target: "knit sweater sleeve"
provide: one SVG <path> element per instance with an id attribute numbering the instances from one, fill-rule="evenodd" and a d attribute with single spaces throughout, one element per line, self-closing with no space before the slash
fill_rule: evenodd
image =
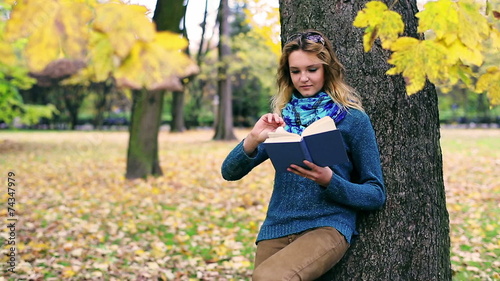
<path id="1" fill-rule="evenodd" d="M 354 208 L 360 210 L 373 210 L 381 208 L 385 202 L 386 196 L 380 161 L 380 157 L 374 131 L 368 116 L 364 112 L 357 111 L 350 113 L 354 116 L 346 117 L 352 119 L 345 123 L 343 127 L 342 134 L 348 150 L 352 167 L 352 171 L 348 173 L 342 167 L 336 166 L 333 167 L 334 174 L 329 184 L 326 188 L 327 195 L 334 201 Z"/>
<path id="2" fill-rule="evenodd" d="M 229 181 L 233 181 L 241 179 L 253 169 L 268 158 L 268 156 L 264 149 L 262 144 L 259 145 L 256 151 L 253 155 L 248 155 L 244 152 L 243 145 L 243 141 L 241 141 L 228 155 L 224 161 L 221 168 L 221 172 L 224 179 Z"/>

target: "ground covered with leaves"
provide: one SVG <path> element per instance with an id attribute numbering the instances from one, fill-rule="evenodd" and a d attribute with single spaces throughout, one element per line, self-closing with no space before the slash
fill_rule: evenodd
<path id="1" fill-rule="evenodd" d="M 7 278 L 1 280 L 16 280 L 23 278 L 34 280 L 249 280 L 252 269 L 255 236 L 264 217 L 271 190 L 273 169 L 268 160 L 241 181 L 227 182 L 220 177 L 220 166 L 227 153 L 237 142 L 211 142 L 213 132 L 201 130 L 175 134 L 164 132 L 160 133 L 160 160 L 164 173 L 162 177 L 130 181 L 124 179 L 128 133 L 124 132 L 1 132 L 0 138 L 0 177 L 5 185 L 10 171 L 16 184 L 14 194 L 8 195 L 6 186 L 2 186 L 0 216 L 4 225 L 8 216 L 8 198 L 15 197 L 16 234 L 16 274 L 7 273 Z M 455 280 L 500 280 L 500 274 L 500 202 L 500 163 L 499 130 L 443 130 L 444 171 L 451 225 L 452 259 Z M 0 259 L 2 270 L 8 269 L 9 247 L 4 245 Z M 0 242 L 7 244 L 11 234 L 3 225 Z M 246 131 L 236 131 L 241 139 Z"/>

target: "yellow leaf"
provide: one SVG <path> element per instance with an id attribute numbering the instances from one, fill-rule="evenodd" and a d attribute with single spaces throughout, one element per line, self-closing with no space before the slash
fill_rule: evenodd
<path id="1" fill-rule="evenodd" d="M 147 9 L 146 7 L 138 5 L 127 5 L 119 3 L 105 3 L 97 6 L 95 19 L 93 23 L 93 28 L 96 30 L 108 35 L 112 46 L 116 54 L 121 58 L 127 56 L 137 40 L 150 41 L 154 39 L 155 33 L 155 26 L 146 15 Z"/>
<path id="2" fill-rule="evenodd" d="M 173 50 L 165 42 L 163 36 L 171 36 L 167 34 L 159 33 L 159 39 L 152 40 L 154 42 L 136 42 L 129 55 L 122 65 L 118 68 L 115 74 L 119 86 L 125 86 L 136 89 L 146 88 L 147 89 L 171 89 L 181 87 L 178 77 L 182 77 L 190 75 L 196 72 L 197 68 L 187 55 L 180 50 Z M 179 84 L 174 86 L 176 80 Z"/>
<path id="3" fill-rule="evenodd" d="M 447 49 L 433 41 L 420 41 L 414 38 L 408 37 L 401 37 L 390 47 L 393 52 L 388 62 L 395 66 L 386 72 L 391 75 L 400 73 L 404 76 L 406 83 L 406 87 L 408 94 L 413 94 L 422 89 L 425 84 L 426 76 L 433 82 L 437 82 L 447 79 L 443 72 L 442 62 L 447 60 L 446 55 Z"/>
<path id="4" fill-rule="evenodd" d="M 473 87 L 472 85 L 472 81 L 471 77 L 473 77 L 472 69 L 469 67 L 459 63 L 453 65 L 448 68 L 449 82 L 449 83 L 448 87 L 451 89 L 453 85 L 457 84 L 459 82 L 457 81 L 461 81 L 468 87 Z"/>
<path id="5" fill-rule="evenodd" d="M 490 38 L 492 45 L 492 50 L 500 50 L 500 30 L 496 29 L 492 29 L 490 34 Z"/>
<path id="6" fill-rule="evenodd" d="M 457 36 L 456 31 L 456 26 L 458 23 L 458 14 L 455 8 L 455 4 L 450 0 L 441 0 L 437 1 L 429 1 L 424 6 L 424 10 L 416 14 L 416 17 L 419 18 L 419 23 L 417 31 L 424 34 L 426 31 L 431 30 L 434 32 L 438 39 L 444 39 L 446 43 L 450 43 L 456 40 Z"/>
<path id="7" fill-rule="evenodd" d="M 451 64 L 457 63 L 458 60 L 461 60 L 464 64 L 469 65 L 474 65 L 478 66 L 482 65 L 484 57 L 480 50 L 476 49 L 472 49 L 468 47 L 458 40 L 455 40 L 448 48 L 448 62 Z"/>
<path id="8" fill-rule="evenodd" d="M 492 105 L 500 105 L 500 68 L 496 67 L 489 67 L 487 72 L 480 76 L 477 82 L 476 87 L 476 91 L 480 93 L 481 92 L 487 92 L 489 100 Z"/>
<path id="9" fill-rule="evenodd" d="M 134 251 L 134 254 L 137 255 L 141 255 L 145 253 L 145 251 L 141 249 L 138 249 Z"/>
<path id="10" fill-rule="evenodd" d="M 59 58 L 59 41 L 57 36 L 54 32 L 54 28 L 50 24 L 46 24 L 46 25 L 39 29 L 34 33 L 32 35 L 26 47 L 25 52 L 28 62 L 28 66 L 32 72 L 39 72 L 43 70 L 49 63 Z M 45 50 L 42 52 L 39 50 Z"/>
<path id="11" fill-rule="evenodd" d="M 17 3 L 13 8 L 11 17 L 8 22 L 5 35 L 7 40 L 13 41 L 22 38 L 27 38 L 28 42 L 25 51 L 27 57 L 28 65 L 31 71 L 36 72 L 42 71 L 50 62 L 57 59 L 66 57 L 74 59 L 83 60 L 88 43 L 88 39 L 89 29 L 88 24 L 92 18 L 92 12 L 87 2 L 78 2 L 67 0 L 50 0 L 46 1 L 40 0 L 24 0 Z"/>
<path id="12" fill-rule="evenodd" d="M 64 278 L 70 278 L 76 275 L 76 271 L 75 273 L 71 268 L 68 268 L 64 270 L 62 274 Z"/>
<path id="13" fill-rule="evenodd" d="M 455 40 L 459 40 L 466 46 L 471 49 L 481 48 L 481 44 L 489 35 L 489 26 L 486 17 L 480 13 L 480 5 L 470 0 L 453 1 L 449 0 L 428 1 L 424 6 L 424 10 L 416 14 L 419 19 L 419 24 L 417 31 L 423 33 L 431 30 L 436 36 L 438 40 L 443 40 L 447 45 L 452 44 Z"/>
<path id="14" fill-rule="evenodd" d="M 176 50 L 174 51 L 182 50 L 188 47 L 188 41 L 184 38 L 182 38 L 180 34 L 167 31 L 162 31 L 157 33 L 154 39 L 153 43 L 154 43 L 166 50 Z"/>
<path id="15" fill-rule="evenodd" d="M 114 50 L 109 38 L 106 34 L 99 32 L 93 32 L 91 35 L 90 48 L 90 61 L 89 66 L 93 81 L 98 82 L 104 81 L 109 78 L 110 75 L 115 68 L 113 60 L 113 54 Z"/>
<path id="16" fill-rule="evenodd" d="M 88 5 L 84 3 L 80 3 L 73 1 L 62 1 L 57 17 L 56 24 L 57 30 L 61 39 L 61 47 L 66 57 L 77 58 L 83 58 L 87 49 L 90 30 L 89 23 L 93 17 L 92 11 Z"/>
<path id="17" fill-rule="evenodd" d="M 5 37 L 6 40 L 11 41 L 29 36 L 34 32 L 39 29 L 54 21 L 57 12 L 59 8 L 59 4 L 57 0 L 41 0 L 35 1 L 20 0 L 14 5 L 10 15 L 10 18 L 7 22 Z"/>
<path id="18" fill-rule="evenodd" d="M 365 52 L 368 52 L 371 48 L 375 39 L 379 36 L 382 43 L 383 48 L 390 48 L 390 46 L 404 30 L 404 24 L 399 14 L 389 10 L 385 4 L 379 1 L 371 1 L 366 4 L 366 8 L 358 12 L 353 24 L 355 27 L 366 28 L 363 38 L 363 44 Z"/>
<path id="19" fill-rule="evenodd" d="M 489 27 L 487 19 L 481 12 L 479 3 L 472 0 L 461 0 L 456 4 L 458 7 L 457 9 L 459 18 L 458 27 L 458 35 L 463 44 L 472 49 L 481 49 L 482 41 L 489 37 Z"/>
<path id="20" fill-rule="evenodd" d="M 354 26 L 362 28 L 364 27 L 378 25 L 382 21 L 381 14 L 388 9 L 387 5 L 382 2 L 378 1 L 371 1 L 367 3 L 365 8 L 359 11 L 353 23 Z"/>

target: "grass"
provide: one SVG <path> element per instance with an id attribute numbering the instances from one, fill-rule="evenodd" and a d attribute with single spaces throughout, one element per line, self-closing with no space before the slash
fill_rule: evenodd
<path id="1" fill-rule="evenodd" d="M 447 206 L 450 214 L 452 266 L 454 273 L 454 280 L 500 280 L 500 163 L 500 130 L 442 130 L 442 145 L 445 183 L 447 194 Z"/>
<path id="2" fill-rule="evenodd" d="M 227 182 L 221 179 L 219 170 L 222 160 L 236 142 L 211 142 L 212 131 L 199 130 L 172 134 L 165 132 L 160 133 L 160 161 L 164 173 L 162 177 L 130 181 L 124 179 L 128 133 L 122 132 L 0 132 L 0 178 L 6 179 L 8 171 L 15 172 L 15 209 L 20 221 L 16 230 L 17 262 L 15 277 L 37 280 L 191 280 L 248 280 L 251 273 L 255 237 L 266 210 L 272 179 L 272 166 L 268 161 L 239 182 Z M 452 261 L 454 280 L 500 280 L 500 228 L 498 220 L 500 216 L 500 145 L 500 130 L 442 130 L 442 144 L 447 203 L 451 221 Z M 0 195 L 2 205 L 6 204 L 9 196 L 5 192 Z M 7 209 L 2 207 L 0 213 L 4 219 L 7 215 Z M 237 130 L 238 137 L 242 138 L 247 131 Z M 0 260 L 3 268 L 7 257 L 2 254 Z M 0 240 L 3 244 L 8 235 L 4 232 Z"/>

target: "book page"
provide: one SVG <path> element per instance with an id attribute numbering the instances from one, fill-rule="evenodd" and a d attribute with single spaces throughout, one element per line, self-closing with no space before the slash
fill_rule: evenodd
<path id="1" fill-rule="evenodd" d="M 268 135 L 268 139 L 264 142 L 269 143 L 290 142 L 297 142 L 301 140 L 301 136 L 298 135 L 293 133 L 288 132 L 282 127 L 278 127 L 275 132 L 270 132 Z"/>
<path id="2" fill-rule="evenodd" d="M 328 131 L 336 130 L 336 126 L 334 121 L 333 120 L 330 116 L 326 116 L 316 121 L 310 125 L 303 131 L 302 136 L 306 136 L 320 133 Z"/>

